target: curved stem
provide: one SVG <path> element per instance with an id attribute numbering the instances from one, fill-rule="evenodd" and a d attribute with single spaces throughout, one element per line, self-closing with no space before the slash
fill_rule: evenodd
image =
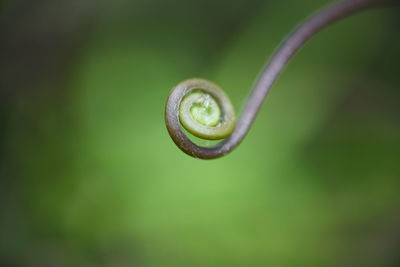
<path id="1" fill-rule="evenodd" d="M 210 159 L 220 157 L 228 153 L 238 146 L 246 135 L 250 128 L 264 100 L 273 84 L 292 56 L 315 34 L 332 23 L 350 15 L 368 8 L 372 8 L 380 5 L 392 2 L 400 3 L 400 0 L 347 0 L 329 6 L 313 15 L 297 27 L 286 39 L 280 46 L 272 57 L 260 76 L 237 122 L 236 127 L 230 136 L 220 143 L 212 147 L 202 147 L 195 144 L 186 137 L 179 124 L 178 112 L 180 103 L 186 91 L 172 91 L 166 106 L 165 117 L 167 128 L 173 140 L 180 149 L 191 156 L 204 159 Z"/>

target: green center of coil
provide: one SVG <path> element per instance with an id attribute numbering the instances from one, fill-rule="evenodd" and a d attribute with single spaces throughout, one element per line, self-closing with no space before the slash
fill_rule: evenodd
<path id="1" fill-rule="evenodd" d="M 235 125 L 235 117 L 233 107 L 227 95 L 216 85 L 206 80 L 194 78 L 185 81 L 178 85 L 184 91 L 189 90 L 183 97 L 179 105 L 178 117 L 182 127 L 195 136 L 207 140 L 218 140 L 223 139 L 230 135 L 234 129 Z"/>
<path id="2" fill-rule="evenodd" d="M 205 126 L 212 127 L 216 126 L 220 123 L 221 117 L 221 110 L 216 100 L 209 94 L 202 92 L 193 92 L 191 95 L 193 100 L 194 100 L 192 105 L 190 109 L 191 114 L 194 120 Z"/>

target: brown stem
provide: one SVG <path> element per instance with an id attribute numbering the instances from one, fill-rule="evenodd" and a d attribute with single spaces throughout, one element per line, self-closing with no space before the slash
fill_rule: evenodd
<path id="1" fill-rule="evenodd" d="M 400 3 L 400 0 L 348 0 L 333 4 L 317 12 L 297 27 L 286 39 L 280 46 L 272 57 L 260 76 L 237 122 L 236 127 L 230 136 L 220 143 L 212 147 L 202 147 L 195 144 L 188 138 L 182 130 L 179 123 L 179 106 L 181 101 L 185 94 L 185 90 L 175 90 L 171 92 L 166 105 L 165 114 L 166 125 L 169 133 L 174 142 L 182 151 L 191 156 L 204 159 L 211 159 L 220 157 L 232 151 L 243 140 L 250 128 L 264 100 L 273 84 L 290 59 L 305 43 L 308 40 L 322 29 L 334 22 L 368 8 L 372 8 L 390 3 Z"/>

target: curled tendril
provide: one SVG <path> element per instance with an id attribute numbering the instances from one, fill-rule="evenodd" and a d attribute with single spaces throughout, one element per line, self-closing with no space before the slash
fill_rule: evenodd
<path id="1" fill-rule="evenodd" d="M 183 97 L 179 109 L 179 118 L 182 125 L 189 132 L 198 137 L 209 140 L 213 140 L 222 139 L 230 135 L 234 129 L 235 125 L 235 118 L 234 109 L 228 97 L 222 89 L 215 84 L 209 81 L 203 79 L 193 78 L 184 81 L 178 84 L 173 91 L 178 92 L 182 92 Z"/>
<path id="2" fill-rule="evenodd" d="M 183 81 L 173 88 L 167 100 L 165 111 L 165 119 L 168 132 L 175 143 L 183 152 L 194 157 L 208 159 L 220 157 L 230 152 L 241 142 L 249 130 L 260 108 L 272 85 L 290 59 L 301 46 L 315 34 L 332 23 L 362 10 L 389 3 L 399 3 L 399 0 L 347 0 L 332 5 L 316 13 L 296 28 L 281 45 L 272 57 L 260 76 L 235 126 L 235 119 L 234 110 L 228 97 L 221 88 L 209 81 L 196 78 Z M 181 128 L 180 122 L 187 131 L 203 139 L 226 139 L 212 147 L 204 147 L 196 145 L 187 137 Z"/>

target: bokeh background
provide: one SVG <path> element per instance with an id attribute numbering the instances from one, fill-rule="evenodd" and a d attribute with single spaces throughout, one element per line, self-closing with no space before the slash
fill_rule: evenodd
<path id="1" fill-rule="evenodd" d="M 208 161 L 191 158 L 180 151 L 171 140 L 164 125 L 164 105 L 171 88 L 183 79 L 203 76 L 226 89 L 239 114 L 254 81 L 270 55 L 288 32 L 306 16 L 330 2 L 326 0 L 217 0 L 188 1 L 170 0 L 37 0 L 1 1 L 0 54 L 0 266 L 136 266 L 141 267 L 276 266 L 400 266 L 400 9 L 395 7 L 368 11 L 343 20 L 320 33 L 300 51 L 274 86 L 249 134 L 240 146 L 224 158 Z"/>

